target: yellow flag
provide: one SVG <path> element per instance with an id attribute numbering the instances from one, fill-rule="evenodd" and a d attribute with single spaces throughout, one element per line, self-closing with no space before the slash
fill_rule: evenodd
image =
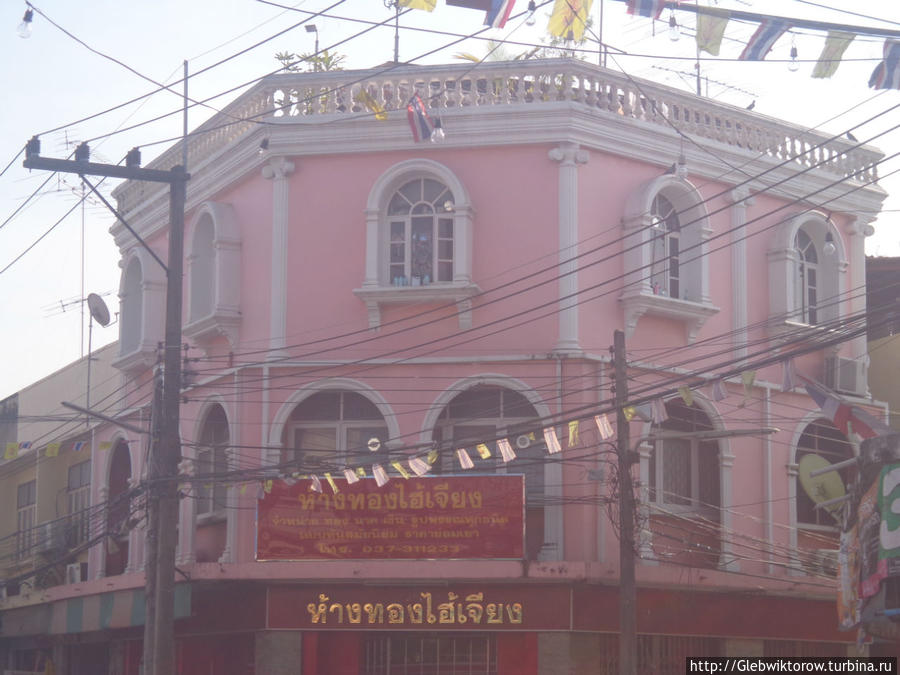
<path id="1" fill-rule="evenodd" d="M 45 457 L 58 457 L 59 451 L 61 444 L 57 442 L 51 443 L 47 445 L 45 453 Z"/>
<path id="2" fill-rule="evenodd" d="M 710 53 L 711 55 L 718 56 L 726 27 L 728 22 L 728 18 L 713 15 L 698 11 L 697 14 L 697 23 L 696 40 L 698 49 Z"/>
<path id="3" fill-rule="evenodd" d="M 271 492 L 273 488 L 273 480 L 269 479 L 264 482 L 264 489 L 265 493 L 271 493 Z"/>
<path id="4" fill-rule="evenodd" d="M 578 444 L 579 440 L 579 423 L 576 419 L 568 423 L 568 446 L 571 447 Z"/>
<path id="5" fill-rule="evenodd" d="M 104 441 L 99 443 L 99 450 L 103 451 L 104 450 L 108 450 L 112 447 L 112 443 L 108 441 Z"/>
<path id="6" fill-rule="evenodd" d="M 324 476 L 335 494 L 339 493 L 339 490 L 334 480 L 329 472 L 324 472 Z"/>
<path id="7" fill-rule="evenodd" d="M 487 445 L 482 443 L 477 445 L 476 449 L 479 455 L 483 459 L 488 459 L 492 456 L 490 450 Z"/>
<path id="8" fill-rule="evenodd" d="M 369 111 L 373 112 L 376 119 L 380 121 L 385 121 L 388 119 L 388 115 L 383 106 L 380 104 L 371 96 L 366 88 L 361 88 L 354 97 L 354 100 L 361 105 L 365 106 Z"/>
<path id="9" fill-rule="evenodd" d="M 635 416 L 637 412 L 635 406 L 627 406 L 623 408 L 623 414 L 626 420 L 626 421 L 630 422 Z"/>
<path id="10" fill-rule="evenodd" d="M 242 495 L 246 493 L 247 489 L 247 484 L 245 483 L 241 485 L 239 492 Z"/>
<path id="11" fill-rule="evenodd" d="M 752 392 L 752 389 L 755 381 L 756 371 L 753 370 L 742 371 L 741 376 L 744 392 L 744 404 L 748 400 Z"/>
<path id="12" fill-rule="evenodd" d="M 439 453 L 435 450 L 430 450 L 425 458 L 429 465 L 434 465 L 438 461 L 439 457 Z"/>
<path id="13" fill-rule="evenodd" d="M 410 479 L 410 474 L 401 463 L 400 461 L 392 461 L 391 464 L 400 475 L 405 479 Z"/>
<path id="14" fill-rule="evenodd" d="M 16 459 L 18 452 L 18 442 L 7 442 L 5 449 L 4 459 L 9 460 Z"/>
<path id="15" fill-rule="evenodd" d="M 548 25 L 548 30 L 551 35 L 578 42 L 583 41 L 587 20 L 591 10 L 592 0 L 556 0 Z"/>
<path id="16" fill-rule="evenodd" d="M 689 387 L 685 385 L 678 388 L 678 392 L 684 402 L 688 406 L 693 406 L 693 395 Z"/>
<path id="17" fill-rule="evenodd" d="M 398 5 L 407 8 L 424 10 L 429 12 L 433 11 L 436 5 L 436 0 L 398 0 Z"/>
<path id="18" fill-rule="evenodd" d="M 855 34 L 841 31 L 829 31 L 826 38 L 825 44 L 812 73 L 811 77 L 816 78 L 829 78 L 836 72 L 845 51 L 855 36 Z"/>

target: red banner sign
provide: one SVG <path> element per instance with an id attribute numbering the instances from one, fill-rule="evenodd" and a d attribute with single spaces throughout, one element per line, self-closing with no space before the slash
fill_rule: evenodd
<path id="1" fill-rule="evenodd" d="M 473 559 L 522 558 L 524 549 L 524 477 L 520 475 L 476 475 L 472 476 L 414 477 L 407 480 L 392 480 L 381 488 L 369 477 L 352 484 L 335 479 L 337 493 L 324 483 L 324 493 L 309 491 L 309 480 L 291 485 L 278 480 L 273 482 L 271 491 L 258 501 L 257 560 L 352 559 Z"/>

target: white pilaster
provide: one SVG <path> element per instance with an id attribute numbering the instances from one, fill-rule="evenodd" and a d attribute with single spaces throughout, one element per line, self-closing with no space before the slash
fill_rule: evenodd
<path id="1" fill-rule="evenodd" d="M 268 359 L 277 359 L 286 356 L 284 349 L 286 345 L 287 282 L 288 231 L 289 217 L 289 187 L 288 178 L 295 169 L 295 164 L 284 157 L 272 158 L 262 169 L 262 176 L 273 181 L 272 242 L 271 277 L 270 351 L 268 355 Z"/>
<path id="2" fill-rule="evenodd" d="M 752 205 L 754 200 L 745 186 L 731 190 L 729 196 L 732 203 L 731 212 L 732 292 L 732 304 L 733 352 L 735 360 L 747 358 L 748 330 L 748 290 L 746 236 L 747 206 Z"/>
<path id="3" fill-rule="evenodd" d="M 549 158 L 560 163 L 558 192 L 559 268 L 559 333 L 555 349 L 559 352 L 580 352 L 580 346 L 578 334 L 578 285 L 576 256 L 578 252 L 578 196 L 577 173 L 578 165 L 588 163 L 590 153 L 581 149 L 578 144 L 566 142 L 550 150 L 548 154 Z"/>
<path id="4" fill-rule="evenodd" d="M 179 491 L 189 491 L 192 497 L 180 499 L 178 544 L 176 552 L 176 564 L 186 566 L 195 562 L 195 542 L 197 507 L 198 500 L 194 498 L 200 491 L 202 486 L 192 481 L 179 485 Z M 196 474 L 196 450 L 194 457 L 183 459 L 179 468 L 179 474 L 192 477 Z"/>
<path id="5" fill-rule="evenodd" d="M 849 271 L 850 276 L 849 291 L 850 315 L 859 315 L 866 310 L 866 273 L 865 238 L 874 235 L 874 228 L 870 223 L 873 218 L 865 217 L 857 217 L 846 229 L 849 241 L 848 251 Z M 851 357 L 855 359 L 868 359 L 867 335 L 863 334 L 854 338 L 850 342 Z M 866 386 L 862 391 L 868 391 L 866 367 Z"/>

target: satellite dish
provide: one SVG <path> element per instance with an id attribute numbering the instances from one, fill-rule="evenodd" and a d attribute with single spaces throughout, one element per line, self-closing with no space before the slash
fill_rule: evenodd
<path id="1" fill-rule="evenodd" d="M 841 497 L 846 496 L 846 490 L 840 475 L 837 471 L 830 471 L 813 477 L 809 476 L 811 472 L 830 467 L 831 463 L 818 454 L 810 453 L 802 457 L 798 464 L 798 473 L 801 485 L 808 496 L 816 504 Z M 836 504 L 825 508 L 834 517 L 841 504 Z"/>
<path id="2" fill-rule="evenodd" d="M 94 293 L 90 293 L 87 298 L 87 302 L 91 316 L 94 320 L 98 322 L 101 326 L 106 327 L 110 322 L 110 314 L 106 304 L 100 296 Z"/>

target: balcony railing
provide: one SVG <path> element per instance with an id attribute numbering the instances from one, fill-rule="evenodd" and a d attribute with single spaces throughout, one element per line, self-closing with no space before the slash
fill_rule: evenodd
<path id="1" fill-rule="evenodd" d="M 523 113 L 540 107 L 571 103 L 596 112 L 597 116 L 614 115 L 661 127 L 674 128 L 697 139 L 706 139 L 781 161 L 789 160 L 799 168 L 812 167 L 840 178 L 870 181 L 877 179 L 876 163 L 883 155 L 871 148 L 854 148 L 850 140 L 836 138 L 649 81 L 638 80 L 593 64 L 567 59 L 542 59 L 508 62 L 435 66 L 388 66 L 364 71 L 335 71 L 320 73 L 287 73 L 268 76 L 194 132 L 188 139 L 188 166 L 200 167 L 231 143 L 266 121 L 282 123 L 308 123 L 367 113 L 360 92 L 364 92 L 385 111 L 404 111 L 410 95 L 417 91 L 430 109 L 443 110 L 507 107 L 510 114 Z M 182 161 L 181 143 L 177 143 L 150 165 L 165 170 Z M 137 185 L 121 187 L 116 193 L 131 206 L 131 190 L 141 190 Z"/>

